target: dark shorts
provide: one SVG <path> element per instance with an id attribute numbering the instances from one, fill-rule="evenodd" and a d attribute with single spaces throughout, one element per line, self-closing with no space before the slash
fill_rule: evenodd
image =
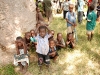
<path id="1" fill-rule="evenodd" d="M 40 66 L 44 63 L 47 65 L 51 64 L 50 63 L 50 59 L 48 54 L 46 55 L 41 54 L 37 53 L 38 55 L 38 65 Z"/>
<path id="2" fill-rule="evenodd" d="M 50 56 L 50 59 L 54 59 L 55 57 L 59 56 L 57 52 L 56 53 L 54 57 Z"/>

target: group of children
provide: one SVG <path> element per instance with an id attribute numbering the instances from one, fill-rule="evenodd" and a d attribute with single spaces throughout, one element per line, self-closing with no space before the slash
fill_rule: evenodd
<path id="1" fill-rule="evenodd" d="M 36 28 L 34 31 L 33 29 L 28 32 L 25 33 L 25 37 L 23 39 L 21 36 L 17 37 L 15 42 L 16 46 L 16 50 L 17 54 L 15 58 L 14 59 L 14 63 L 15 65 L 19 65 L 21 69 L 21 71 L 24 70 L 24 71 L 28 69 L 27 68 L 29 64 L 28 55 L 28 51 L 30 51 L 30 49 L 34 47 L 34 48 L 36 51 L 38 58 L 38 64 L 41 70 L 41 67 L 42 63 L 45 63 L 47 67 L 49 67 L 50 61 L 50 59 L 53 59 L 54 61 L 55 62 L 58 56 L 58 55 L 57 51 L 61 49 L 61 48 L 65 48 L 66 45 L 71 48 L 74 48 L 75 44 L 74 43 L 73 34 L 71 33 L 69 34 L 67 39 L 66 42 L 65 42 L 63 38 L 62 33 L 58 33 L 57 35 L 57 39 L 54 39 L 54 32 L 55 34 L 54 30 L 49 30 L 48 26 L 44 25 L 42 25 L 39 23 L 36 24 Z M 20 57 L 24 58 L 23 60 L 19 60 L 17 59 L 16 61 L 16 57 L 17 58 Z M 26 56 L 21 56 L 24 55 Z"/>

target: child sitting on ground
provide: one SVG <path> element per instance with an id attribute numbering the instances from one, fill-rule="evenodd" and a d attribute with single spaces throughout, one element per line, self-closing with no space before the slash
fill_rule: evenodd
<path id="1" fill-rule="evenodd" d="M 28 67 L 29 61 L 27 53 L 27 50 L 26 45 L 22 38 L 23 37 L 18 36 L 20 37 L 17 37 L 15 42 L 17 55 L 14 56 L 14 65 L 17 65 L 15 66 L 19 65 L 20 66 L 20 70 L 24 72 L 26 72 Z"/>
<path id="2" fill-rule="evenodd" d="M 60 49 L 65 47 L 65 43 L 63 37 L 62 38 L 62 33 L 58 33 L 57 36 L 56 44 L 57 50 L 61 50 Z"/>
<path id="3" fill-rule="evenodd" d="M 36 50 L 36 46 L 37 42 L 35 38 L 35 31 L 33 29 L 30 31 L 31 35 L 30 39 L 31 41 L 32 47 L 35 47 Z"/>
<path id="4" fill-rule="evenodd" d="M 51 31 L 47 28 L 49 27 L 43 26 L 38 27 L 36 30 L 36 34 L 39 30 L 39 35 L 38 33 L 36 37 L 37 43 L 37 47 L 36 51 L 38 56 L 38 64 L 40 68 L 40 72 L 41 71 L 41 67 L 43 63 L 45 63 L 49 70 L 50 59 L 49 58 L 49 53 L 48 55 L 49 51 L 49 43 L 48 38 L 52 37 L 51 36 L 51 32 L 50 34 Z M 47 31 L 48 29 L 48 33 Z"/>
<path id="5" fill-rule="evenodd" d="M 27 50 L 30 50 L 31 44 L 31 40 L 30 39 L 31 35 L 30 32 L 26 32 L 25 35 L 24 40 L 26 44 L 27 48 Z"/>
<path id="6" fill-rule="evenodd" d="M 55 62 L 58 56 L 58 54 L 56 50 L 56 45 L 55 40 L 51 39 L 49 41 L 49 53 L 50 59 L 53 59 L 54 61 Z"/>
<path id="7" fill-rule="evenodd" d="M 72 32 L 71 34 L 70 32 L 67 36 L 67 40 L 66 43 L 67 47 L 72 48 L 76 47 L 75 46 L 75 42 L 73 36 Z"/>

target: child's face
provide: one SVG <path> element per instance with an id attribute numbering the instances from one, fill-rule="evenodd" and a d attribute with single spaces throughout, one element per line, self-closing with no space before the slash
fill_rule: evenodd
<path id="1" fill-rule="evenodd" d="M 40 12 L 40 10 L 41 9 L 37 8 L 37 12 Z"/>
<path id="2" fill-rule="evenodd" d="M 54 48 L 55 46 L 55 42 L 54 41 L 50 41 L 49 44 L 49 45 L 50 48 Z"/>
<path id="3" fill-rule="evenodd" d="M 28 33 L 25 35 L 25 38 L 29 40 L 31 35 L 32 34 Z"/>
<path id="4" fill-rule="evenodd" d="M 73 12 L 73 6 L 69 6 L 70 13 L 71 12 Z"/>
<path id="5" fill-rule="evenodd" d="M 39 34 L 43 39 L 46 34 L 46 29 L 40 29 L 39 32 Z"/>
<path id="6" fill-rule="evenodd" d="M 60 42 L 62 39 L 62 34 L 59 34 L 57 38 Z"/>
<path id="7" fill-rule="evenodd" d="M 22 41 L 21 40 L 17 40 L 16 42 L 18 46 L 22 46 Z"/>
<path id="8" fill-rule="evenodd" d="M 73 34 L 69 34 L 68 39 L 71 40 L 73 38 Z"/>
<path id="9" fill-rule="evenodd" d="M 35 31 L 31 31 L 31 36 L 35 36 Z"/>

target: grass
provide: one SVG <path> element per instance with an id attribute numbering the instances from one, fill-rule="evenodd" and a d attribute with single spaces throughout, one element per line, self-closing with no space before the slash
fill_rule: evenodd
<path id="1" fill-rule="evenodd" d="M 28 71 L 33 75 L 100 75 L 100 37 L 99 39 L 100 35 L 98 32 L 100 27 L 98 23 L 97 24 L 96 29 L 95 27 L 95 32 L 93 40 L 90 42 L 87 41 L 86 31 L 85 26 L 86 28 L 86 21 L 82 21 L 84 22 L 80 25 L 77 25 L 78 42 L 76 42 L 76 46 L 74 50 L 67 48 L 63 49 L 60 51 L 58 51 L 59 55 L 59 56 L 56 63 L 53 63 L 51 59 L 51 64 L 50 71 L 52 72 L 48 72 L 46 67 L 45 66 L 44 64 L 43 69 L 43 70 L 41 74 L 39 74 L 38 66 L 37 65 L 37 61 L 35 57 L 35 60 L 33 59 L 34 62 L 31 62 L 29 66 Z M 51 24 L 50 23 L 50 28 L 51 30 L 55 30 L 55 34 L 57 34 L 59 32 L 63 34 L 64 39 L 66 39 L 66 35 L 67 31 L 66 21 L 61 18 L 54 18 Z M 0 75 L 20 75 L 18 74 L 14 71 L 14 67 L 12 65 L 8 65 L 6 66 L 5 66 L 1 68 L 0 69 Z M 33 55 L 36 56 L 36 55 L 34 51 Z M 56 38 L 56 35 L 55 36 Z"/>

